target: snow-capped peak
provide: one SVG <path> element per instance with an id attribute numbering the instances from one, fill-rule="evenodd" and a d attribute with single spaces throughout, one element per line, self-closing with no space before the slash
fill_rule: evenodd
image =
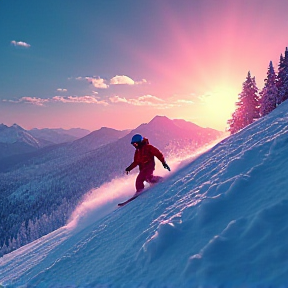
<path id="1" fill-rule="evenodd" d="M 21 142 L 37 148 L 39 147 L 39 141 L 36 139 L 27 131 L 20 126 L 16 124 L 14 124 L 10 127 L 3 124 L 0 127 L 0 143 L 8 143 L 13 144 L 11 143 Z"/>

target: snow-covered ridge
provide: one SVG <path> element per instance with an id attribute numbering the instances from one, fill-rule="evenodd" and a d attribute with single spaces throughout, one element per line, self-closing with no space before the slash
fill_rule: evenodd
<path id="1" fill-rule="evenodd" d="M 124 184 L 115 196 L 111 188 L 100 190 L 94 194 L 103 192 L 103 202 L 86 214 L 82 212 L 77 225 L 69 228 L 63 228 L 0 259 L 0 277 L 4 286 L 13 287 L 185 287 L 288 287 L 287 243 L 288 233 L 288 181 L 287 177 L 288 163 L 288 100 L 271 113 L 232 136 L 222 141 L 187 165 L 175 170 L 164 182 L 154 186 L 149 191 L 127 205 L 118 209 L 116 205 L 117 201 L 130 193 Z M 87 200 L 87 206 L 98 198 Z"/>
<path id="2" fill-rule="evenodd" d="M 22 142 L 27 144 L 36 148 L 39 148 L 39 141 L 36 139 L 34 137 L 21 127 L 19 125 L 15 124 L 9 127 L 3 124 L 0 124 L 0 142 L 3 143 L 9 143 Z"/>

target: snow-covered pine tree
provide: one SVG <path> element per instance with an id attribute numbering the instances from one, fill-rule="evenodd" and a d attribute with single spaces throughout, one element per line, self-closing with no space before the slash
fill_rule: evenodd
<path id="1" fill-rule="evenodd" d="M 277 101 L 277 105 L 281 104 L 281 103 L 287 99 L 288 99 L 288 47 L 286 47 L 284 58 L 282 54 L 280 56 L 280 60 L 278 68 L 277 83 L 278 92 Z"/>
<path id="2" fill-rule="evenodd" d="M 238 131 L 243 128 L 241 124 L 242 124 L 240 120 L 239 122 L 240 117 L 239 116 L 241 113 L 241 107 L 238 107 L 232 115 L 232 118 L 227 121 L 227 123 L 229 126 L 229 127 L 228 131 L 232 134 L 236 133 Z M 237 106 L 237 103 L 236 104 Z"/>
<path id="3" fill-rule="evenodd" d="M 260 104 L 260 116 L 264 116 L 270 113 L 270 112 L 276 108 L 276 106 L 278 91 L 276 84 L 276 76 L 272 62 L 273 61 L 270 61 L 267 74 L 267 78 L 264 81 L 264 86 L 261 92 L 260 93 L 261 97 Z"/>
<path id="4" fill-rule="evenodd" d="M 249 71 L 245 81 L 242 86 L 242 92 L 238 96 L 238 100 L 236 103 L 237 107 L 235 111 L 232 115 L 232 119 L 227 122 L 229 126 L 228 130 L 232 134 L 236 133 L 236 132 L 250 124 L 256 119 L 260 117 L 259 110 L 259 100 L 258 89 L 256 85 L 255 77 L 251 77 L 251 73 Z"/>

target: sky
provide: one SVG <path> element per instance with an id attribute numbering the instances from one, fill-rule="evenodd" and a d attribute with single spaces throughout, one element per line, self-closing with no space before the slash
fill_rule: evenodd
<path id="1" fill-rule="evenodd" d="M 1 0 L 0 5 L 0 122 L 9 126 L 16 123 L 26 129 L 39 128 L 84 128 L 93 131 L 104 126 L 122 130 L 135 128 L 140 124 L 148 122 L 157 115 L 164 115 L 171 119 L 183 119 L 201 126 L 224 130 L 227 126 L 227 122 L 235 108 L 235 104 L 248 72 L 255 76 L 258 88 L 262 89 L 270 60 L 277 71 L 280 55 L 288 44 L 288 19 L 286 13 L 288 6 L 288 0 L 200 0 L 147 0 L 143 1 L 127 0 L 42 1 L 32 0 Z"/>

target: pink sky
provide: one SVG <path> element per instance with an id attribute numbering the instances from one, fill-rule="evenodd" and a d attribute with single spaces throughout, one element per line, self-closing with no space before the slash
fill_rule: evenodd
<path id="1" fill-rule="evenodd" d="M 5 32 L 7 39 L 7 47 L 0 47 L 3 55 L 5 73 L 1 74 L 3 83 L 0 93 L 0 121 L 7 125 L 18 124 L 27 129 L 34 128 L 65 128 L 80 127 L 95 131 L 103 126 L 119 129 L 135 128 L 142 123 L 148 123 L 155 115 L 164 115 L 172 119 L 181 118 L 201 126 L 224 130 L 227 122 L 235 108 L 236 101 L 248 72 L 255 76 L 258 88 L 262 88 L 270 60 L 272 59 L 276 72 L 280 55 L 288 44 L 288 1 L 242 0 L 229 1 L 223 0 L 182 1 L 179 5 L 173 1 L 148 2 L 128 7 L 126 12 L 119 12 L 119 7 L 99 7 L 99 19 L 80 3 L 74 7 L 75 11 L 63 11 L 55 4 L 55 19 L 43 22 L 43 27 L 60 24 L 63 19 L 71 24 L 53 30 L 56 34 L 34 34 L 33 25 L 41 25 L 42 18 L 27 20 L 29 24 L 23 31 L 19 29 L 21 19 L 16 18 L 15 28 Z M 82 21 L 77 24 L 72 21 L 78 10 Z M 71 35 L 71 37 L 62 41 L 63 35 Z"/>

